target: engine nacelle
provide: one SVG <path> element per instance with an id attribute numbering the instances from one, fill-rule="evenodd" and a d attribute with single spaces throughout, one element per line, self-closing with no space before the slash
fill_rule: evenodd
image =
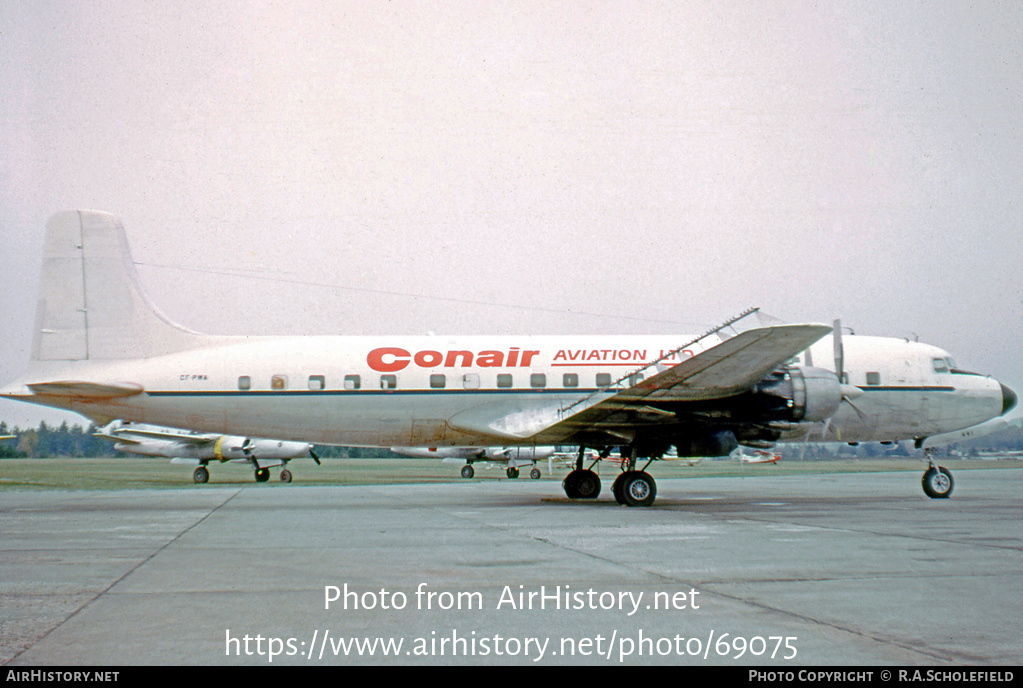
<path id="1" fill-rule="evenodd" d="M 793 415 L 792 420 L 798 422 L 822 422 L 832 417 L 837 411 L 842 400 L 841 386 L 834 372 L 824 369 L 811 367 L 786 368 L 792 389 L 791 395 Z"/>
<path id="2" fill-rule="evenodd" d="M 733 432 L 726 430 L 678 439 L 674 442 L 678 457 L 714 457 L 727 456 L 739 446 L 738 442 Z"/>
<path id="3" fill-rule="evenodd" d="M 744 410 L 747 419 L 765 424 L 809 422 L 820 422 L 831 418 L 837 411 L 842 399 L 842 390 L 835 374 L 829 370 L 812 367 L 790 367 L 776 372 L 757 385 Z"/>

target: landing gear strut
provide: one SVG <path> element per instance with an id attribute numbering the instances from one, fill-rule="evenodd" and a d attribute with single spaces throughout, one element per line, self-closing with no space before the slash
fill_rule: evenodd
<path id="1" fill-rule="evenodd" d="M 948 498 L 952 493 L 954 486 L 954 482 L 951 472 L 944 467 L 938 466 L 935 463 L 930 449 L 924 449 L 925 457 L 929 463 L 929 467 L 922 477 L 922 486 L 926 495 L 932 498 Z"/>

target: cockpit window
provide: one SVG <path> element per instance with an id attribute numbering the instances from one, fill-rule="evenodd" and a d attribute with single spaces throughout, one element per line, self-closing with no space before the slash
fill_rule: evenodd
<path id="1" fill-rule="evenodd" d="M 950 357 L 949 357 L 945 359 L 948 365 L 950 367 L 948 368 L 953 370 L 958 368 L 954 359 Z"/>
<path id="2" fill-rule="evenodd" d="M 933 361 L 933 367 L 935 372 L 939 373 L 943 373 L 948 372 L 949 368 L 946 360 L 941 358 L 934 358 Z"/>

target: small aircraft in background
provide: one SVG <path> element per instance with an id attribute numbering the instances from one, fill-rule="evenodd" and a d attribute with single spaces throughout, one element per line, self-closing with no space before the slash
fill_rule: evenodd
<path id="1" fill-rule="evenodd" d="M 781 455 L 776 453 L 764 450 L 755 450 L 750 456 L 743 453 L 740 449 L 736 458 L 741 462 L 747 464 L 761 464 L 765 463 L 772 464 L 777 464 L 781 460 Z"/>
<path id="2" fill-rule="evenodd" d="M 312 445 L 304 442 L 257 439 L 238 436 L 199 432 L 114 420 L 93 435 L 115 442 L 114 449 L 141 455 L 169 457 L 176 464 L 194 465 L 193 481 L 200 484 L 209 482 L 209 461 L 247 463 L 254 467 L 256 482 L 269 481 L 271 467 L 281 466 L 280 478 L 283 483 L 291 483 L 292 473 L 285 467 L 291 459 L 309 456 L 319 465 L 319 459 L 312 449 Z"/>
<path id="3" fill-rule="evenodd" d="M 468 479 L 474 478 L 475 472 L 473 463 L 506 464 L 506 474 L 509 479 L 519 478 L 519 467 L 530 466 L 530 478 L 535 480 L 541 477 L 540 470 L 536 466 L 536 461 L 549 459 L 555 454 L 556 446 L 539 446 L 537 447 L 389 447 L 393 453 L 416 458 L 439 458 L 447 462 L 464 463 L 461 470 L 461 477 Z"/>

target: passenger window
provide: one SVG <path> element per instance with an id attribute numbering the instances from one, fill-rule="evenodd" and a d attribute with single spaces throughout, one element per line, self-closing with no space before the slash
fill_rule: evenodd
<path id="1" fill-rule="evenodd" d="M 443 374 L 430 374 L 430 387 L 436 389 L 445 388 L 446 384 L 446 376 Z"/>
<path id="2" fill-rule="evenodd" d="M 599 387 L 606 387 L 610 386 L 612 381 L 610 373 L 598 373 L 596 376 L 596 385 Z"/>
<path id="3" fill-rule="evenodd" d="M 479 389 L 480 385 L 480 379 L 478 374 L 471 373 L 463 375 L 463 388 L 468 390 L 475 389 Z"/>
<path id="4" fill-rule="evenodd" d="M 542 373 L 534 373 L 530 375 L 530 383 L 531 387 L 536 388 L 541 388 L 546 387 L 546 374 Z"/>
<path id="5" fill-rule="evenodd" d="M 251 389 L 251 376 L 240 376 L 238 379 L 238 386 L 239 390 L 247 391 Z"/>
<path id="6" fill-rule="evenodd" d="M 381 389 L 387 390 L 392 389 L 396 389 L 396 375 L 385 374 L 380 376 L 380 385 Z"/>
<path id="7" fill-rule="evenodd" d="M 877 386 L 881 384 L 880 376 L 880 372 L 866 372 L 866 381 L 867 385 L 873 386 Z"/>
<path id="8" fill-rule="evenodd" d="M 308 377 L 308 389 L 311 391 L 319 391 L 325 389 L 325 377 L 321 375 L 313 375 Z"/>
<path id="9" fill-rule="evenodd" d="M 572 373 L 567 373 L 563 375 L 563 386 L 567 388 L 571 388 L 578 387 L 578 374 Z"/>
<path id="10" fill-rule="evenodd" d="M 288 377 L 285 375 L 274 375 L 271 379 L 271 389 L 277 391 L 282 391 L 288 389 Z"/>
<path id="11" fill-rule="evenodd" d="M 360 389 L 361 385 L 361 379 L 359 375 L 346 375 L 344 378 L 344 390 L 356 390 Z"/>
<path id="12" fill-rule="evenodd" d="M 497 379 L 497 387 L 502 388 L 511 388 L 513 385 L 513 379 L 511 374 L 498 374 Z"/>

